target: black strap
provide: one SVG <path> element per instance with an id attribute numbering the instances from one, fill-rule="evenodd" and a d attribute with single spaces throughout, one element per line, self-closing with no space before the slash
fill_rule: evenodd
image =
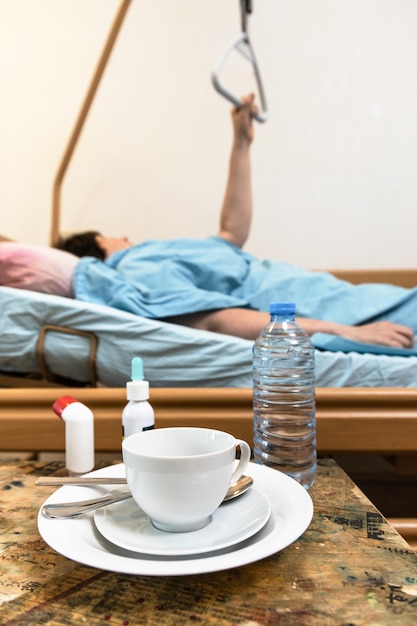
<path id="1" fill-rule="evenodd" d="M 241 16 L 242 28 L 242 32 L 247 33 L 248 25 L 248 15 L 250 15 L 253 11 L 253 7 L 252 0 L 240 0 L 241 8 Z"/>

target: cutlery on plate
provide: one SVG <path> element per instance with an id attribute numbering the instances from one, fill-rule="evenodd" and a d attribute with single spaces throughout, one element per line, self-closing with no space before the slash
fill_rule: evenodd
<path id="1" fill-rule="evenodd" d="M 71 518 L 96 509 L 131 497 L 131 493 L 127 491 L 125 492 L 113 493 L 103 497 L 97 497 L 89 500 L 85 500 L 74 502 L 47 504 L 42 506 L 41 511 L 42 516 L 49 519 L 64 519 Z M 253 482 L 253 477 L 243 475 L 239 478 L 237 482 L 230 486 L 223 501 L 224 502 L 228 501 L 246 492 L 251 486 Z"/>
<path id="2" fill-rule="evenodd" d="M 122 477 L 112 477 L 114 478 L 106 477 L 87 477 L 68 476 L 66 477 L 39 477 L 35 482 L 35 486 L 49 486 L 72 485 L 103 485 L 122 484 L 126 484 L 126 478 Z"/>

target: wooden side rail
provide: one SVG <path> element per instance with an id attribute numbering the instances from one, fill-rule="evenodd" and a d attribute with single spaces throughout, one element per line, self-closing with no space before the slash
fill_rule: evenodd
<path id="1" fill-rule="evenodd" d="M 417 455 L 417 389 L 384 388 L 380 389 L 348 388 L 322 388 L 317 390 L 317 429 L 318 449 L 320 453 L 355 452 L 369 452 L 388 455 Z M 120 449 L 121 431 L 121 412 L 126 402 L 125 389 L 93 388 L 41 388 L 37 389 L 0 389 L 0 451 L 62 451 L 64 447 L 64 426 L 51 411 L 52 404 L 59 395 L 72 395 L 92 409 L 95 416 L 95 438 L 97 451 L 116 451 Z M 151 390 L 151 402 L 154 407 L 158 426 L 183 425 L 208 426 L 225 430 L 241 438 L 252 441 L 252 389 L 204 389 L 156 388 Z"/>

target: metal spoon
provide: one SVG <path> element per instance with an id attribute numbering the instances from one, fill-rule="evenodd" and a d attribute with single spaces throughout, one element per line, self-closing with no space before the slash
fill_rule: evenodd
<path id="1" fill-rule="evenodd" d="M 113 503 L 132 497 L 130 492 L 121 492 L 117 493 L 113 493 L 103 497 L 97 497 L 93 499 L 74 502 L 47 504 L 42 506 L 41 511 L 42 516 L 48 519 L 64 519 L 71 518 Z M 228 501 L 242 494 L 248 490 L 253 482 L 253 477 L 243 475 L 239 478 L 237 482 L 230 486 L 223 501 L 224 502 Z"/>

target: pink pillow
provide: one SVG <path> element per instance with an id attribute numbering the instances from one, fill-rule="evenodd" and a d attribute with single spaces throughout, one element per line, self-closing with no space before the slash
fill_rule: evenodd
<path id="1" fill-rule="evenodd" d="M 0 285 L 69 297 L 73 297 L 72 284 L 72 275 L 79 258 L 70 253 L 49 247 L 15 242 L 0 242 Z"/>

